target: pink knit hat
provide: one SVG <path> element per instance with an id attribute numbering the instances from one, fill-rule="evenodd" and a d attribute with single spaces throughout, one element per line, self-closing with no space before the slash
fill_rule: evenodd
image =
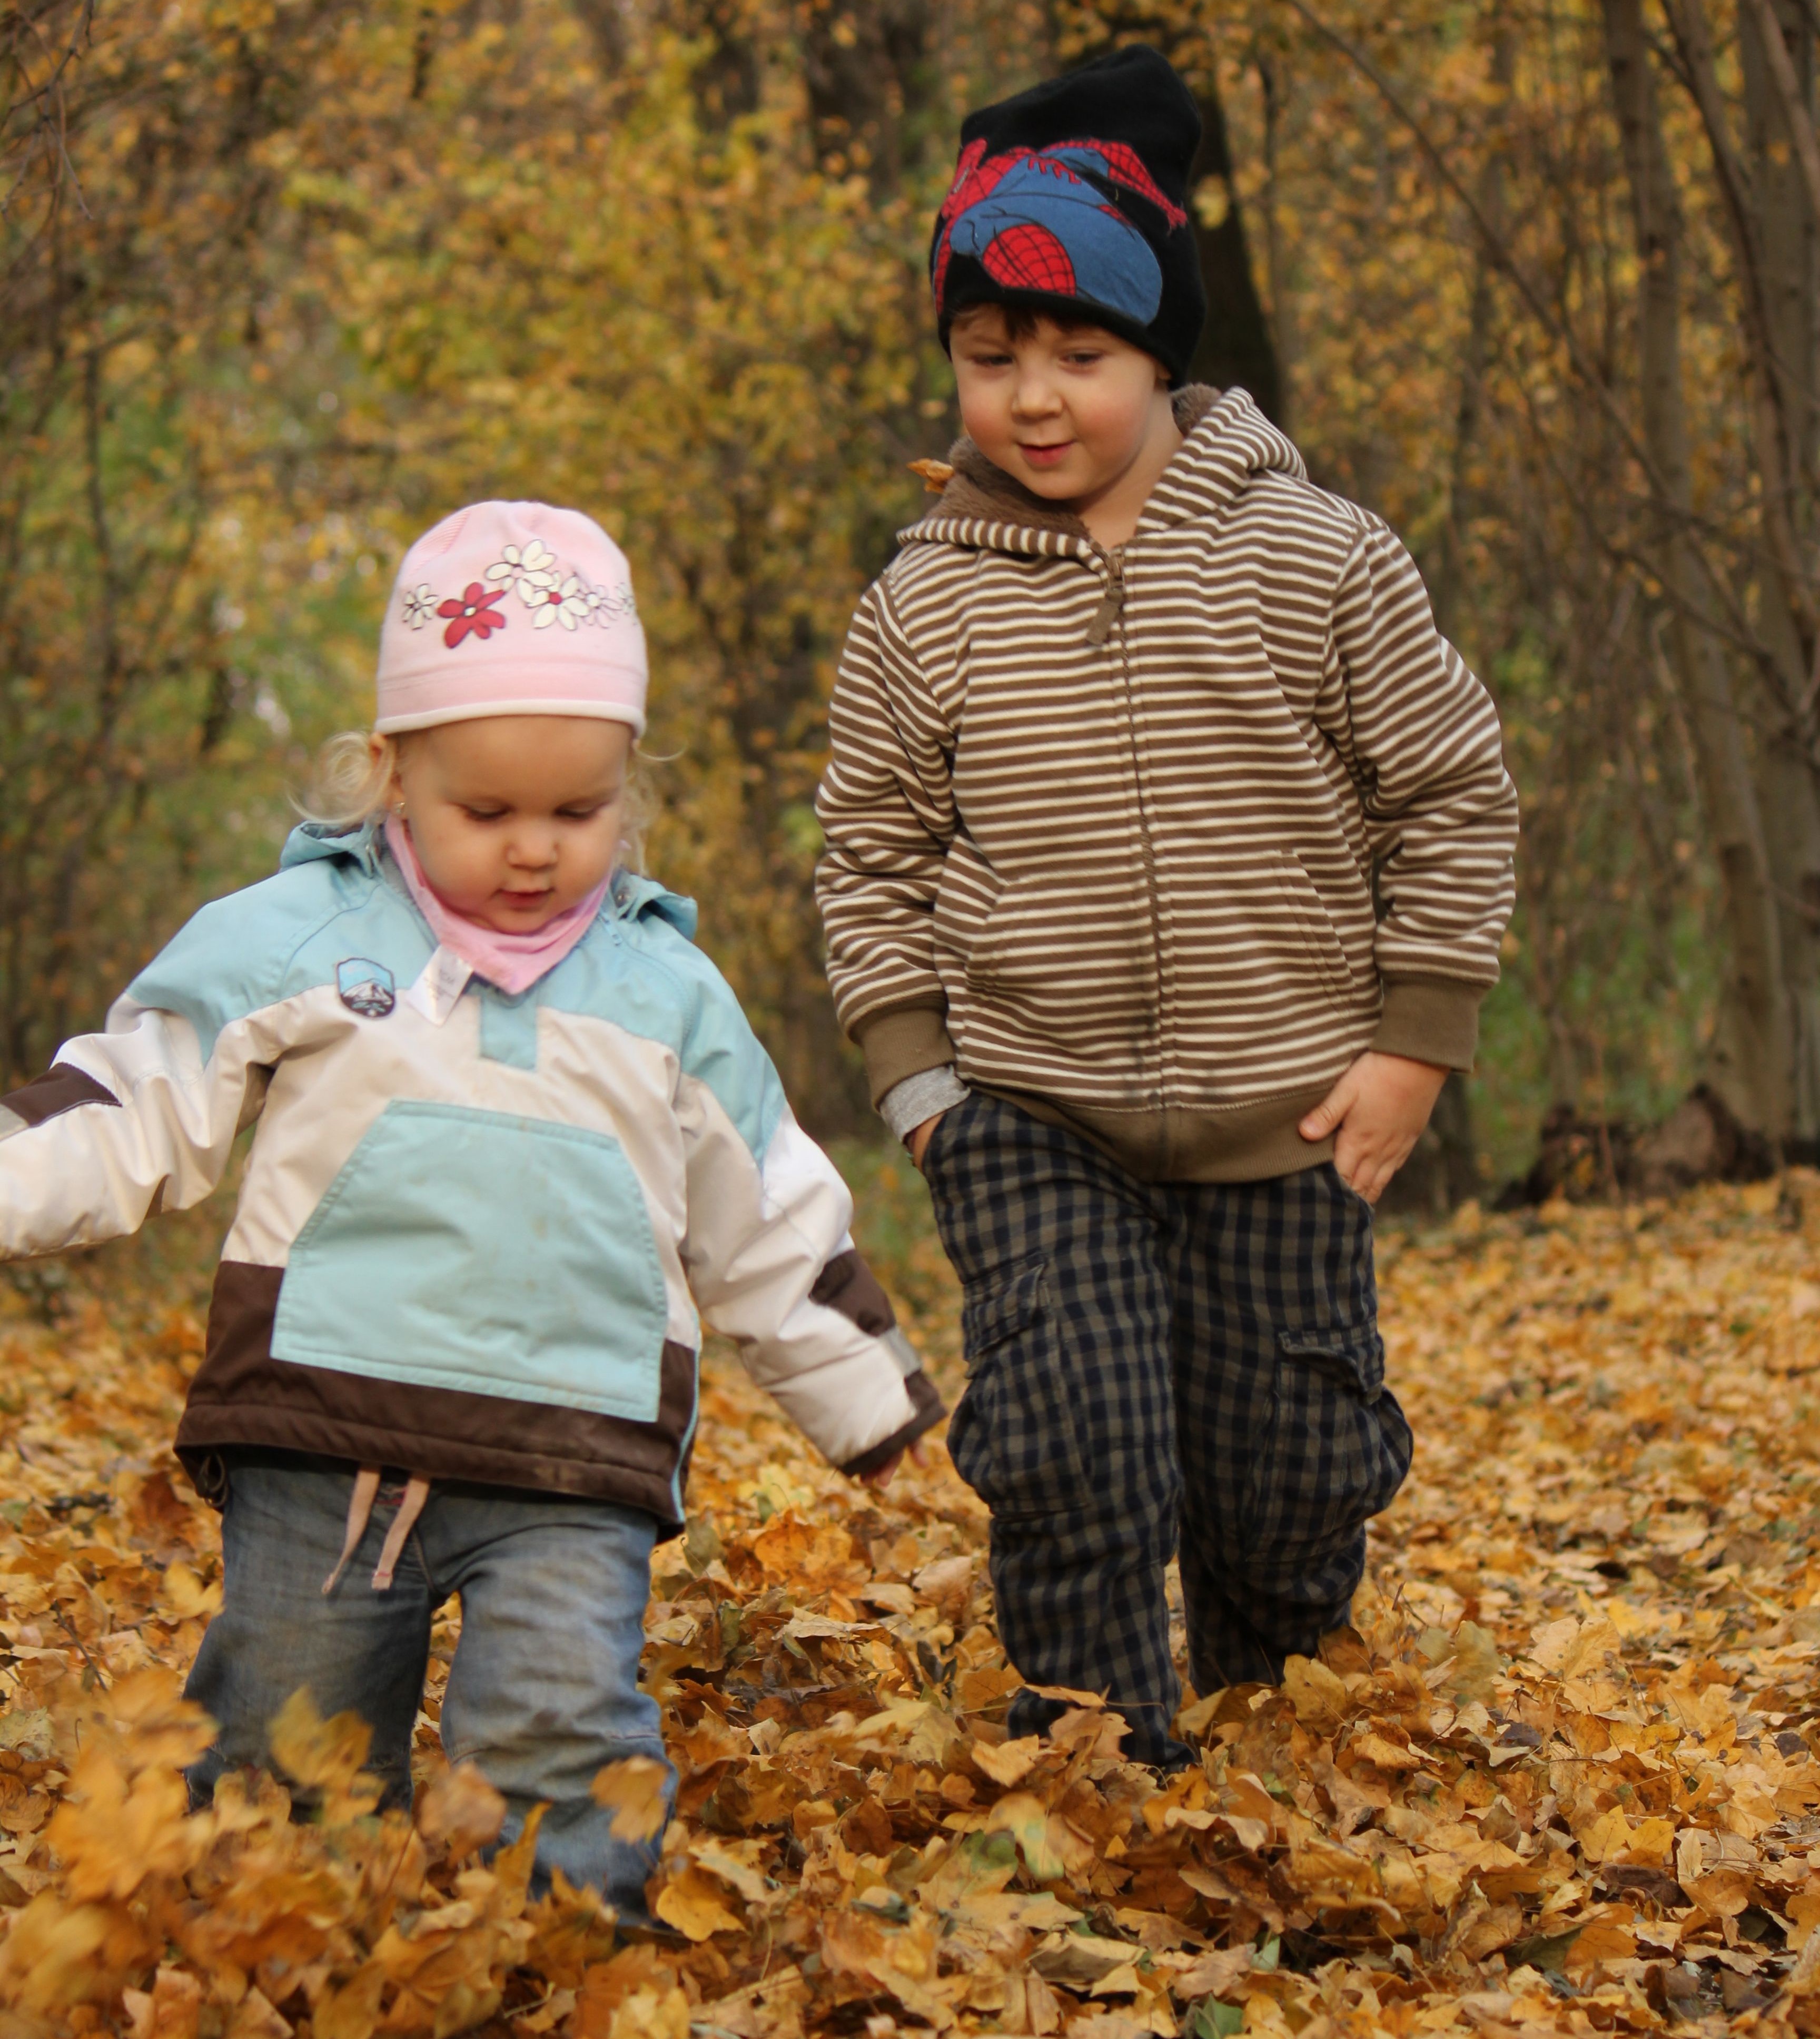
<path id="1" fill-rule="evenodd" d="M 404 556 L 383 622 L 378 658 L 377 731 L 386 735 L 500 714 L 573 715 L 619 720 L 643 733 L 647 682 L 646 649 L 624 556 L 613 541 L 586 514 L 534 502 L 486 501 L 453 513 L 415 542 Z"/>

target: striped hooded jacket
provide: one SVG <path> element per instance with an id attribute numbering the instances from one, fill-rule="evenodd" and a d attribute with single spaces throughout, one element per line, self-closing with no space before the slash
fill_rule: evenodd
<path id="1" fill-rule="evenodd" d="M 294 833 L 275 877 L 204 908 L 116 1003 L 104 1032 L 66 1042 L 48 1073 L 0 1100 L 0 1259 L 47 1253 L 131 1232 L 156 1209 L 195 1204 L 220 1179 L 238 1130 L 259 1122 L 214 1290 L 206 1357 L 191 1384 L 176 1446 L 205 1492 L 217 1486 L 218 1453 L 237 1445 L 298 1450 L 422 1474 L 604 1498 L 643 1509 L 676 1529 L 697 1413 L 698 1304 L 711 1325 L 737 1340 L 749 1368 L 831 1461 L 865 1473 L 938 1418 L 941 1406 L 850 1239 L 851 1198 L 830 1163 L 796 1126 L 774 1072 L 722 978 L 692 943 L 695 909 L 650 881 L 620 875 L 590 932 L 560 964 L 516 999 L 475 979 L 450 1001 L 434 940 L 372 828 L 338 837 L 307 826 Z"/>
<path id="2" fill-rule="evenodd" d="M 1175 400 L 1185 439 L 1126 545 L 1109 552 L 1069 511 L 1029 493 L 964 440 L 942 495 L 861 602 L 844 650 L 831 711 L 832 754 L 817 804 L 828 845 L 817 876 L 832 985 L 844 1026 L 865 1050 L 875 1100 L 908 1076 L 953 1062 L 961 1079 L 1081 1130 L 1144 1179 L 1258 1179 L 1310 1165 L 1333 1149 L 1302 1141 L 1296 1122 L 1367 1046 L 1464 1069 L 1512 901 L 1516 806 L 1489 697 L 1436 628 L 1420 575 L 1379 518 L 1310 484 L 1299 454 L 1242 393 L 1189 388 Z"/>

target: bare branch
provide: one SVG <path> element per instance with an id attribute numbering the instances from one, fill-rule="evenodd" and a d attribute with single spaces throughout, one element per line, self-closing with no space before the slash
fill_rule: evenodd
<path id="1" fill-rule="evenodd" d="M 1754 12 L 1769 71 L 1795 147 L 1813 218 L 1820 223 L 1820 147 L 1772 0 L 1742 0 Z"/>
<path id="2" fill-rule="evenodd" d="M 1652 503 L 1660 517 L 1692 539 L 1698 528 L 1575 334 L 1522 268 L 1508 243 L 1454 171 L 1423 121 L 1367 53 L 1323 20 L 1305 0 L 1288 0 L 1289 6 L 1362 74 L 1409 131 L 1440 180 L 1465 211 L 1496 269 L 1510 281 L 1538 325 L 1560 347 L 1575 377 L 1594 398 L 1647 484 Z M 1735 617 L 1738 607 L 1703 545 L 1695 542 L 1689 549 L 1716 599 Z M 1776 497 L 1783 543 L 1774 530 L 1770 537 L 1777 570 L 1786 575 L 1793 568 L 1792 533 L 1787 526 L 1785 493 Z M 1760 640 L 1754 640 L 1754 655 L 1773 680 L 1775 663 Z M 1740 209 L 1736 222 L 1738 231 L 1749 237 L 1748 213 Z M 1776 486 L 1785 490 L 1786 461 L 1776 467 Z M 1761 328 L 1765 372 L 1769 360 L 1767 325 Z M 1764 314 L 1760 298 L 1750 299 L 1759 320 Z M 1776 423 L 1777 450 L 1781 445 L 1779 411 Z M 1765 493 L 1769 492 L 1769 461 L 1765 461 Z M 1675 0 L 1664 0 L 1672 11 Z M 1760 389 L 1766 375 L 1757 376 Z"/>
<path id="3" fill-rule="evenodd" d="M 1755 223 L 1750 180 L 1738 156 L 1718 81 L 1708 30 L 1700 0 L 1663 0 L 1663 8 L 1679 49 L 1682 68 L 1706 131 L 1737 265 L 1756 395 L 1757 455 L 1762 472 L 1762 505 L 1766 538 L 1810 664 L 1820 646 L 1820 629 L 1789 510 L 1792 453 L 1788 421 L 1776 370 L 1776 357 L 1761 250 Z"/>

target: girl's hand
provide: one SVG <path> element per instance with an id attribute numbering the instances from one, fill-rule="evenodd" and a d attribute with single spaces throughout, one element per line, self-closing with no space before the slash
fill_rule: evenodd
<path id="1" fill-rule="evenodd" d="M 919 1469 L 927 1465 L 927 1456 L 922 1444 L 919 1443 L 909 1448 L 908 1453 L 900 1452 L 874 1471 L 863 1476 L 863 1484 L 869 1487 L 881 1490 L 886 1488 L 907 1456 Z"/>
<path id="2" fill-rule="evenodd" d="M 1306 1141 L 1319 1141 L 1337 1130 L 1333 1162 L 1343 1181 L 1374 1205 L 1407 1157 L 1426 1124 L 1448 1073 L 1446 1069 L 1397 1055 L 1367 1050 L 1343 1074 L 1324 1101 L 1300 1122 L 1299 1130 Z"/>
<path id="3" fill-rule="evenodd" d="M 935 1130 L 946 1114 L 939 1113 L 921 1122 L 910 1131 L 906 1143 L 913 1164 L 920 1171 L 924 1153 Z"/>

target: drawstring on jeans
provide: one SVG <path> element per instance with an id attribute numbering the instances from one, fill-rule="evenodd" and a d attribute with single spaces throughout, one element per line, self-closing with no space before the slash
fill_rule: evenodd
<path id="1" fill-rule="evenodd" d="M 392 1588 L 396 1562 L 427 1500 L 430 1483 L 425 1476 L 410 1475 L 400 1504 L 385 1539 L 371 1581 L 372 1590 L 383 1592 Z M 321 1589 L 324 1597 L 332 1593 L 349 1563 L 368 1524 L 381 1479 L 379 1468 L 362 1468 L 357 1475 L 351 1497 L 343 1543 L 337 1563 Z"/>

